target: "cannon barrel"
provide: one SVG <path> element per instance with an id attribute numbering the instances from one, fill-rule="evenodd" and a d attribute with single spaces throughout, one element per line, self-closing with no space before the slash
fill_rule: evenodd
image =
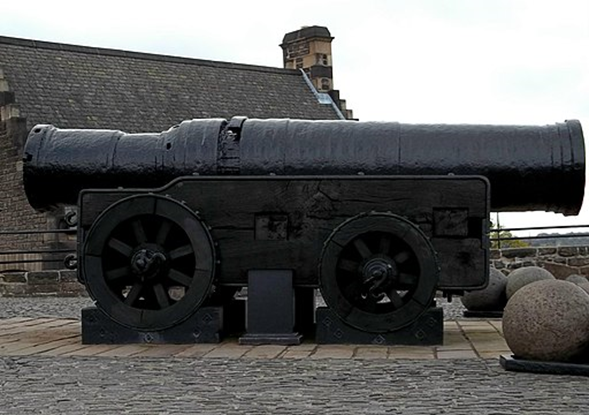
<path id="1" fill-rule="evenodd" d="M 153 188 L 162 186 L 177 177 L 191 175 L 430 175 L 485 175 L 491 183 L 491 206 L 494 211 L 517 211 L 540 210 L 577 215 L 582 203 L 585 179 L 585 152 L 581 124 L 575 120 L 543 126 L 413 124 L 390 122 L 319 121 L 281 119 L 261 120 L 236 117 L 229 121 L 222 119 L 197 119 L 183 122 L 162 133 L 129 134 L 116 130 L 89 130 L 59 129 L 49 125 L 38 125 L 31 130 L 24 151 L 24 184 L 29 203 L 40 212 L 64 204 L 75 204 L 80 190 L 87 188 Z"/>

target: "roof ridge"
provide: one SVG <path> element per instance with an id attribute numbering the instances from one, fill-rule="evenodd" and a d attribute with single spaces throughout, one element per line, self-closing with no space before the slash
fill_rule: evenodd
<path id="1" fill-rule="evenodd" d="M 245 70 L 293 75 L 300 76 L 300 72 L 295 69 L 290 69 L 238 63 L 208 60 L 168 55 L 159 54 L 98 47 L 86 46 L 38 40 L 3 36 L 0 35 L 0 44 L 7 44 L 7 45 L 45 49 L 105 56 L 109 56 L 140 59 L 174 63 L 188 64 L 224 68 Z"/>

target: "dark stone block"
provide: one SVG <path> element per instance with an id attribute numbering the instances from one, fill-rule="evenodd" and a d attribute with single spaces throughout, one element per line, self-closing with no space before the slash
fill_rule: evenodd
<path id="1" fill-rule="evenodd" d="M 344 323 L 332 310 L 327 307 L 319 307 L 316 316 L 317 320 L 316 341 L 319 344 L 365 344 L 388 345 L 439 345 L 443 344 L 443 312 L 442 308 L 437 307 L 429 309 L 410 325 L 393 332 L 383 333 L 378 333 L 363 331 L 350 326 Z"/>
<path id="2" fill-rule="evenodd" d="M 559 375 L 589 376 L 589 364 L 585 363 L 570 363 L 554 362 L 536 361 L 520 359 L 506 355 L 500 355 L 500 364 L 505 370 L 510 371 L 548 374 Z"/>
<path id="3" fill-rule="evenodd" d="M 555 278 L 558 279 L 564 280 L 570 275 L 574 274 L 578 274 L 579 272 L 577 268 L 573 268 L 568 266 L 555 263 L 545 263 L 543 267 L 551 273 L 552 273 Z"/>
<path id="4" fill-rule="evenodd" d="M 0 297 L 9 297 L 26 296 L 27 292 L 28 284 L 24 283 L 12 283 L 8 284 L 0 284 Z"/>
<path id="5" fill-rule="evenodd" d="M 34 296 L 38 295 L 43 296 L 57 296 L 58 292 L 59 292 L 60 288 L 58 283 L 52 283 L 30 284 L 30 283 L 26 285 L 26 293 L 29 295 Z"/>
<path id="6" fill-rule="evenodd" d="M 541 255 L 552 255 L 556 254 L 557 250 L 557 249 L 553 247 L 549 247 L 547 248 L 538 248 L 538 254 Z"/>
<path id="7" fill-rule="evenodd" d="M 55 271 L 40 271 L 36 272 L 27 272 L 27 280 L 29 284 L 33 285 L 37 284 L 41 285 L 48 284 L 56 284 L 59 279 L 59 272 Z"/>
<path id="8" fill-rule="evenodd" d="M 505 263 L 499 260 L 494 260 L 493 263 L 494 268 L 500 270 L 505 268 Z"/>
<path id="9" fill-rule="evenodd" d="M 520 268 L 524 265 L 523 264 L 522 262 L 514 262 L 512 263 L 508 263 L 507 266 L 508 269 L 513 270 Z"/>
<path id="10" fill-rule="evenodd" d="M 5 283 L 26 283 L 27 281 L 26 277 L 24 272 L 16 272 L 12 273 L 0 274 L 0 281 L 1 281 Z"/>
<path id="11" fill-rule="evenodd" d="M 502 252 L 503 257 L 508 258 L 519 258 L 532 257 L 536 256 L 537 249 L 533 248 L 510 248 L 508 249 L 503 249 Z"/>
<path id="12" fill-rule="evenodd" d="M 493 259 L 499 259 L 501 256 L 501 251 L 497 249 L 494 249 L 490 250 L 490 258 Z"/>
<path id="13" fill-rule="evenodd" d="M 567 259 L 567 262 L 569 266 L 580 267 L 584 266 L 589 265 L 589 258 L 582 258 L 575 257 Z"/>
<path id="14" fill-rule="evenodd" d="M 60 270 L 59 273 L 60 277 L 60 281 L 65 282 L 77 282 L 78 280 L 77 275 L 77 271 L 71 270 Z"/>
<path id="15" fill-rule="evenodd" d="M 87 296 L 86 287 L 78 282 L 61 282 L 58 286 L 60 296 Z"/>
<path id="16" fill-rule="evenodd" d="M 578 251 L 576 247 L 559 247 L 558 250 L 558 254 L 561 256 L 566 257 L 570 257 L 574 256 L 578 254 Z"/>
<path id="17" fill-rule="evenodd" d="M 203 307 L 186 320 L 175 326 L 160 331 L 143 331 L 129 328 L 116 323 L 100 310 L 95 307 L 91 307 L 82 309 L 82 344 L 134 344 L 139 343 L 172 344 L 213 343 L 218 343 L 221 339 L 223 315 L 223 307 Z"/>

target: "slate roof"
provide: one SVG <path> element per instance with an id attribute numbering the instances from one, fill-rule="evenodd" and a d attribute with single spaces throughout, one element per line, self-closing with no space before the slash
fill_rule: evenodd
<path id="1" fill-rule="evenodd" d="M 283 118 L 338 119 L 332 106 L 319 103 L 299 71 L 277 68 L 211 61 L 46 42 L 0 36 L 0 66 L 23 116 L 27 117 L 28 128 L 38 123 L 50 123 L 62 128 L 113 128 L 131 132 L 164 130 L 185 119 L 245 115 L 251 118 Z"/>

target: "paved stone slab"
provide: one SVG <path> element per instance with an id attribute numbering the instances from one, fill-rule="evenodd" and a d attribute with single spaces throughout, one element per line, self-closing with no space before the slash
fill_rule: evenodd
<path id="1" fill-rule="evenodd" d="M 388 352 L 388 359 L 426 359 L 435 359 L 435 347 L 400 346 L 390 346 Z"/>
<path id="2" fill-rule="evenodd" d="M 79 320 L 50 318 L 30 319 L 12 319 L 0 320 L 0 355 L 13 356 L 35 354 L 57 356 L 150 357 L 193 357 L 242 359 L 330 359 L 413 359 L 498 357 L 510 352 L 500 330 L 500 322 L 483 320 L 471 321 L 445 321 L 444 344 L 439 346 L 396 346 L 356 345 L 319 345 L 307 342 L 297 346 L 280 346 L 274 345 L 252 346 L 240 346 L 235 339 L 229 339 L 220 344 L 168 345 L 79 345 L 80 325 Z"/>
<path id="3" fill-rule="evenodd" d="M 78 336 L 73 336 L 71 337 L 61 338 L 57 340 L 51 341 L 44 343 L 31 343 L 31 346 L 23 348 L 19 348 L 11 351 L 2 351 L 1 355 L 8 356 L 21 356 L 38 354 L 46 351 L 58 348 L 62 346 L 79 344 L 81 342 L 81 338 Z"/>
<path id="4" fill-rule="evenodd" d="M 78 343 L 70 344 L 53 349 L 49 350 L 39 353 L 40 356 L 61 356 L 70 354 L 71 352 L 79 350 L 89 346 L 84 345 L 80 342 Z"/>
<path id="5" fill-rule="evenodd" d="M 145 345 L 144 349 L 135 354 L 134 353 L 134 357 L 168 357 L 181 352 L 187 349 L 191 345 Z"/>
<path id="6" fill-rule="evenodd" d="M 477 354 L 471 349 L 466 350 L 443 350 L 435 352 L 438 359 L 472 359 L 477 358 Z"/>
<path id="7" fill-rule="evenodd" d="M 288 348 L 281 356 L 281 358 L 286 359 L 304 359 L 308 358 L 315 352 L 315 348 L 309 349 L 298 349 Z"/>
<path id="8" fill-rule="evenodd" d="M 274 345 L 260 345 L 253 348 L 243 355 L 246 358 L 262 358 L 271 359 L 276 358 L 283 354 L 287 348 L 286 346 Z"/>
<path id="9" fill-rule="evenodd" d="M 146 350 L 146 346 L 142 345 L 137 345 L 133 344 L 131 345 L 126 345 L 118 347 L 113 348 L 97 354 L 96 356 L 105 357 L 126 357 L 136 355 Z"/>
<path id="10" fill-rule="evenodd" d="M 232 343 L 224 343 L 212 350 L 208 353 L 203 356 L 209 358 L 223 358 L 236 359 L 240 358 L 253 348 L 253 346 L 241 345 L 237 344 L 237 342 Z"/>
<path id="11" fill-rule="evenodd" d="M 385 359 L 388 357 L 388 353 L 389 347 L 387 346 L 360 346 L 356 348 L 353 358 L 362 359 Z"/>
<path id="12" fill-rule="evenodd" d="M 356 346 L 352 345 L 318 345 L 314 352 L 310 356 L 311 359 L 323 359 L 327 358 L 340 359 L 348 359 L 352 358 L 355 352 Z"/>
<path id="13" fill-rule="evenodd" d="M 0 328 L 5 328 L 12 325 L 21 324 L 25 322 L 25 321 L 29 321 L 34 320 L 34 318 L 28 317 L 11 317 L 13 318 L 0 319 Z"/>
<path id="14" fill-rule="evenodd" d="M 84 347 L 74 350 L 65 354 L 69 356 L 95 356 L 106 351 L 112 350 L 123 346 L 103 345 L 84 345 Z"/>
<path id="15" fill-rule="evenodd" d="M 208 353 L 219 346 L 215 344 L 196 344 L 191 346 L 190 346 L 184 350 L 173 355 L 176 357 L 201 357 Z"/>

